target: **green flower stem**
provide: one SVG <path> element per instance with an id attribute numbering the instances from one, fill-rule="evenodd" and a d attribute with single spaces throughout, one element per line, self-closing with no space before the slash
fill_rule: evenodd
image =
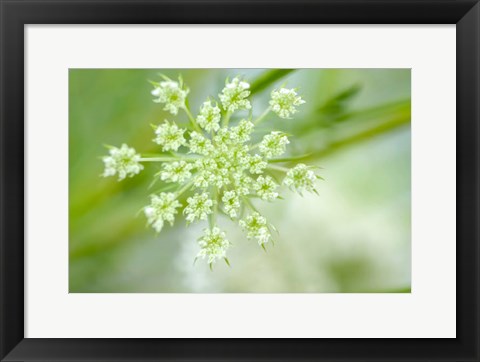
<path id="1" fill-rule="evenodd" d="M 194 117 L 193 116 L 191 112 L 187 106 L 185 106 L 184 109 L 191 123 L 195 130 L 201 134 L 202 134 L 202 130 L 201 129 L 196 122 Z"/>
<path id="2" fill-rule="evenodd" d="M 189 157 L 185 155 L 180 154 L 176 154 L 171 157 L 152 157 L 140 158 L 139 162 L 170 162 L 182 160 L 187 162 L 190 161 L 194 161 L 199 159 L 196 157 Z"/>
<path id="3" fill-rule="evenodd" d="M 296 69 L 271 69 L 273 70 L 268 70 L 259 75 L 251 84 L 250 91 L 251 89 L 251 95 L 261 92 L 274 83 L 278 80 L 289 75 L 292 72 L 296 71 Z"/>
<path id="4" fill-rule="evenodd" d="M 219 191 L 217 187 L 215 186 L 213 189 L 213 199 L 214 203 L 213 207 L 212 218 L 213 224 L 216 225 L 216 218 L 218 213 L 219 195 Z"/>
<path id="5" fill-rule="evenodd" d="M 258 143 L 254 145 L 253 145 L 248 149 L 251 151 L 259 147 L 261 143 L 262 142 Z"/>
<path id="6" fill-rule="evenodd" d="M 139 162 L 167 162 L 176 161 L 179 159 L 176 157 L 153 157 L 151 158 L 140 158 Z"/>
<path id="7" fill-rule="evenodd" d="M 274 170 L 285 172 L 287 172 L 291 169 L 288 169 L 288 168 L 276 165 L 269 164 L 267 167 L 268 168 Z"/>
<path id="8" fill-rule="evenodd" d="M 227 112 L 224 117 L 222 123 L 223 127 L 228 127 L 229 121 L 231 116 L 231 112 L 227 111 Z"/>
<path id="9" fill-rule="evenodd" d="M 290 162 L 293 161 L 302 160 L 312 155 L 312 153 L 308 153 L 300 156 L 295 156 L 291 157 L 279 158 L 271 159 L 267 162 L 272 163 Z"/>
<path id="10" fill-rule="evenodd" d="M 255 125 L 258 125 L 270 112 L 271 111 L 271 107 L 268 107 L 257 119 L 253 121 L 254 126 Z"/>
<path id="11" fill-rule="evenodd" d="M 219 191 L 218 189 L 215 185 L 211 190 L 212 200 L 214 201 L 212 213 L 209 214 L 208 217 L 209 228 L 212 230 L 216 225 L 216 221 L 218 210 L 218 201 Z"/>
<path id="12" fill-rule="evenodd" d="M 214 215 L 213 213 L 208 215 L 208 221 L 210 230 L 212 230 L 213 229 L 215 225 Z"/>
<path id="13" fill-rule="evenodd" d="M 242 197 L 243 200 L 248 207 L 253 211 L 259 213 L 257 209 L 254 206 L 250 199 L 246 197 Z"/>
<path id="14" fill-rule="evenodd" d="M 177 198 L 182 195 L 182 194 L 190 189 L 193 184 L 193 180 L 183 186 L 180 190 L 176 192 L 176 196 Z"/>

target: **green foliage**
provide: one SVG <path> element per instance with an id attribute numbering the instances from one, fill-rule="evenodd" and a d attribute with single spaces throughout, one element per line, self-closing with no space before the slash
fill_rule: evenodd
<path id="1" fill-rule="evenodd" d="M 262 91 L 273 84 L 280 79 L 286 76 L 295 71 L 295 69 L 273 69 L 264 72 L 255 79 L 251 84 L 251 94 L 253 95 Z"/>

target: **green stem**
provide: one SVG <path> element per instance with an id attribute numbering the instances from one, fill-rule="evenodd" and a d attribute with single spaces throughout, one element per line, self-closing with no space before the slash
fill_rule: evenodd
<path id="1" fill-rule="evenodd" d="M 215 227 L 218 210 L 218 188 L 214 185 L 211 190 L 212 195 L 213 197 L 212 198 L 214 202 L 212 213 L 208 215 L 208 218 L 209 226 L 211 230 Z"/>
<path id="2" fill-rule="evenodd" d="M 283 158 L 270 159 L 269 162 L 269 163 L 273 163 L 288 162 L 302 160 L 312 155 L 312 153 L 308 153 L 300 156 L 287 157 Z"/>
<path id="3" fill-rule="evenodd" d="M 253 206 L 252 202 L 246 197 L 242 197 L 242 198 L 247 206 L 252 210 L 255 212 L 259 213 L 257 209 Z"/>
<path id="4" fill-rule="evenodd" d="M 347 147 L 386 133 L 398 128 L 410 125 L 410 115 L 406 115 L 393 118 L 386 122 L 366 130 L 363 130 L 355 134 L 334 141 L 324 148 L 314 152 L 302 159 L 305 161 L 311 161 L 319 159 L 337 151 Z"/>
<path id="5" fill-rule="evenodd" d="M 231 116 L 231 112 L 227 111 L 227 112 L 224 117 L 222 123 L 223 127 L 228 127 L 229 121 Z"/>
<path id="6" fill-rule="evenodd" d="M 167 162 L 174 161 L 178 160 L 178 158 L 172 157 L 155 157 L 151 158 L 140 158 L 140 162 Z"/>
<path id="7" fill-rule="evenodd" d="M 183 194 L 185 192 L 190 189 L 193 184 L 193 180 L 183 186 L 180 190 L 176 192 L 176 194 L 177 198 Z"/>
<path id="8" fill-rule="evenodd" d="M 271 111 L 271 107 L 268 107 L 253 123 L 254 125 L 258 125 L 270 112 Z"/>
<path id="9" fill-rule="evenodd" d="M 219 195 L 219 191 L 217 187 L 215 186 L 213 189 L 213 198 L 214 202 L 213 209 L 213 223 L 215 226 L 216 222 L 218 211 L 219 199 L 218 201 Z"/>
<path id="10" fill-rule="evenodd" d="M 285 167 L 274 165 L 269 164 L 267 167 L 268 168 L 274 170 L 276 170 L 284 172 L 289 172 L 287 171 L 291 170 Z"/>
<path id="11" fill-rule="evenodd" d="M 184 109 L 191 123 L 195 130 L 201 134 L 202 134 L 202 130 L 201 129 L 196 122 L 191 112 L 187 106 L 185 106 Z"/>
<path id="12" fill-rule="evenodd" d="M 255 149 L 259 147 L 261 143 L 256 143 L 258 144 L 252 145 L 249 149 L 250 151 Z"/>
<path id="13" fill-rule="evenodd" d="M 182 160 L 187 161 L 194 161 L 198 159 L 198 157 L 189 157 L 182 154 L 175 154 L 171 157 L 152 157 L 140 158 L 140 162 L 169 162 Z"/>

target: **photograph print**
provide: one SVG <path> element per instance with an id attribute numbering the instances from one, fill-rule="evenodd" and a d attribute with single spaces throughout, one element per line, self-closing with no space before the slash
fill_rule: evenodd
<path id="1" fill-rule="evenodd" d="M 411 73 L 410 69 L 69 69 L 69 293 L 411 293 Z"/>

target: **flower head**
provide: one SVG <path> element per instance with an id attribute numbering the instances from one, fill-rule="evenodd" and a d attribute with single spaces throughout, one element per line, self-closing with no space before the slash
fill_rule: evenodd
<path id="1" fill-rule="evenodd" d="M 249 87 L 250 89 L 250 84 L 244 81 L 242 81 L 236 76 L 230 83 L 227 79 L 226 85 L 219 97 L 221 101 L 222 105 L 224 109 L 231 113 L 238 109 L 250 109 L 251 107 L 249 100 L 247 98 L 250 94 Z"/>
<path id="2" fill-rule="evenodd" d="M 205 131 L 209 132 L 216 131 L 220 128 L 219 123 L 221 118 L 220 109 L 217 105 L 213 105 L 211 100 L 204 102 L 200 110 L 200 113 L 197 118 L 197 122 Z"/>
<path id="3" fill-rule="evenodd" d="M 149 224 L 159 233 L 162 229 L 165 221 L 166 221 L 173 225 L 175 214 L 178 214 L 176 209 L 182 206 L 176 199 L 176 195 L 173 193 L 161 193 L 158 195 L 153 195 L 151 198 L 151 204 L 144 208 L 144 212 L 147 218 Z"/>
<path id="4" fill-rule="evenodd" d="M 243 220 L 238 221 L 240 225 L 247 233 L 247 239 L 255 238 L 260 246 L 261 245 L 266 243 L 272 238 L 268 229 L 266 219 L 257 212 L 254 212 Z"/>
<path id="5" fill-rule="evenodd" d="M 299 106 L 305 103 L 305 102 L 301 97 L 297 95 L 295 89 L 291 89 L 281 88 L 282 89 L 271 91 L 271 99 L 269 103 L 273 112 L 275 112 L 279 117 L 284 118 L 288 118 L 292 115 L 297 112 L 296 106 Z"/>
<path id="6" fill-rule="evenodd" d="M 178 182 L 182 183 L 183 182 L 191 177 L 191 172 L 193 165 L 182 160 L 178 161 L 171 163 L 163 163 L 163 169 L 160 173 L 160 177 L 162 181 L 171 182 Z"/>
<path id="7" fill-rule="evenodd" d="M 127 177 L 132 177 L 137 174 L 143 169 L 143 165 L 139 163 L 142 156 L 136 153 L 135 149 L 127 146 L 126 144 L 122 144 L 121 148 L 114 147 L 110 147 L 109 155 L 102 158 L 105 168 L 103 175 L 104 177 L 113 176 L 118 173 L 118 181 L 122 180 Z"/>
<path id="8" fill-rule="evenodd" d="M 162 151 L 177 151 L 179 147 L 186 144 L 186 141 L 183 135 L 185 130 L 180 128 L 174 123 L 169 123 L 166 119 L 163 124 L 158 126 L 155 131 L 156 137 L 154 140 L 154 142 L 162 146 Z"/>
<path id="9" fill-rule="evenodd" d="M 231 246 L 230 242 L 226 238 L 225 233 L 221 231 L 218 227 L 213 227 L 215 228 L 205 230 L 204 236 L 200 238 L 198 243 L 201 248 L 200 252 L 197 255 L 197 257 L 208 258 L 208 263 L 211 264 L 217 260 L 226 257 L 226 251 Z"/>
<path id="10" fill-rule="evenodd" d="M 298 106 L 305 103 L 295 90 L 282 88 L 271 93 L 271 99 L 267 108 L 255 121 L 231 117 L 236 110 L 250 110 L 250 84 L 237 77 L 230 82 L 227 78 L 225 87 L 219 95 L 219 101 L 209 99 L 201 105 L 198 116 L 194 117 L 187 105 L 188 88 L 184 87 L 181 77 L 177 83 L 165 77 L 163 82 L 154 83 L 154 101 L 165 105 L 164 109 L 176 115 L 183 108 L 190 122 L 187 130 L 179 127 L 175 122 L 165 120 L 163 124 L 154 127 L 155 135 L 154 141 L 166 153 L 153 156 L 140 156 L 134 149 L 124 145 L 120 148 L 111 147 L 109 155 L 103 158 L 105 165 L 104 177 L 118 174 L 119 180 L 139 173 L 143 168 L 140 162 L 159 162 L 160 170 L 155 176 L 163 183 L 163 191 L 176 190 L 175 192 L 164 192 L 151 196 L 150 204 L 143 208 L 148 222 L 157 232 L 161 231 L 165 223 L 173 224 L 175 217 L 182 205 L 178 198 L 183 194 L 187 201 L 183 213 L 187 223 L 208 220 L 209 227 L 198 241 L 201 249 L 197 256 L 207 259 L 210 264 L 225 257 L 230 244 L 225 235 L 217 226 L 217 216 L 220 211 L 243 228 L 248 239 L 255 239 L 264 249 L 266 243 L 272 240 L 271 231 L 273 227 L 256 209 L 255 201 L 273 201 L 279 198 L 279 184 L 269 173 L 270 169 L 286 173 L 282 183 L 300 192 L 304 190 L 315 192 L 314 181 L 319 177 L 307 166 L 300 164 L 290 169 L 275 165 L 289 159 L 274 158 L 284 153 L 289 142 L 286 134 L 278 130 L 268 133 L 257 143 L 261 135 L 255 135 L 256 127 L 271 110 L 284 119 L 296 113 Z M 244 217 L 242 216 L 247 208 L 255 211 Z"/>
<path id="11" fill-rule="evenodd" d="M 189 89 L 183 87 L 183 82 L 181 78 L 179 78 L 179 82 L 173 81 L 165 77 L 165 81 L 159 83 L 155 83 L 155 87 L 150 94 L 156 97 L 153 102 L 165 104 L 164 109 L 174 115 L 178 113 L 179 108 L 185 107 L 185 101 L 187 96 L 189 92 Z"/>
<path id="12" fill-rule="evenodd" d="M 184 209 L 184 213 L 187 215 L 186 218 L 187 221 L 192 222 L 196 220 L 206 220 L 208 215 L 212 213 L 213 201 L 209 197 L 209 193 L 202 193 L 200 194 L 196 194 L 192 197 L 189 197 L 187 200 L 188 206 Z"/>
<path id="13" fill-rule="evenodd" d="M 287 137 L 283 132 L 274 131 L 269 134 L 264 136 L 264 137 L 260 144 L 259 149 L 260 151 L 265 157 L 270 158 L 281 155 L 285 152 L 287 143 L 289 145 L 289 141 Z"/>
<path id="14" fill-rule="evenodd" d="M 278 187 L 278 184 L 274 181 L 272 177 L 268 176 L 259 176 L 253 186 L 257 193 L 261 198 L 266 201 L 272 201 L 278 198 L 279 194 L 275 191 Z"/>
<path id="15" fill-rule="evenodd" d="M 227 214 L 232 218 L 236 218 L 238 214 L 238 212 L 240 208 L 240 200 L 237 194 L 237 192 L 233 191 L 225 191 L 222 198 L 222 201 L 224 205 L 224 209 Z"/>
<path id="16" fill-rule="evenodd" d="M 304 190 L 311 192 L 315 192 L 314 183 L 318 178 L 315 173 L 304 164 L 297 164 L 296 166 L 288 171 L 284 179 L 283 183 L 288 186 L 294 188 L 300 192 Z"/>

